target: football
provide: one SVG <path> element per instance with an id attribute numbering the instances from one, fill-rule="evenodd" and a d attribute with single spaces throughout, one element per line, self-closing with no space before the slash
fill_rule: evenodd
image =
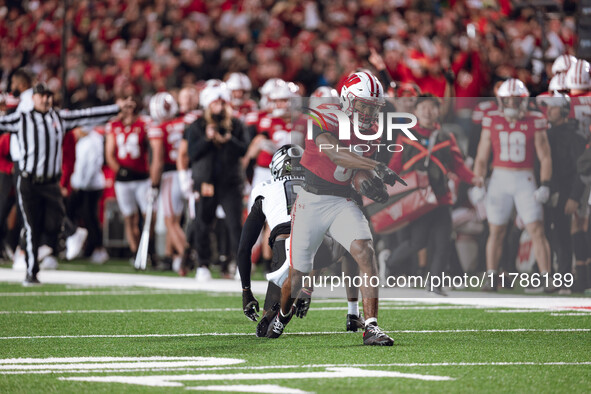
<path id="1" fill-rule="evenodd" d="M 366 180 L 369 180 L 376 176 L 377 176 L 373 170 L 357 170 L 354 174 L 352 178 L 352 187 L 359 193 L 361 193 L 361 187 L 362 183 Z"/>

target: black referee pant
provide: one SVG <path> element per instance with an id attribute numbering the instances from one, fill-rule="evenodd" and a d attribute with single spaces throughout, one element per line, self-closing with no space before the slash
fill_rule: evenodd
<path id="1" fill-rule="evenodd" d="M 0 242 L 0 248 L 8 233 L 7 228 L 7 224 L 6 222 L 10 212 L 15 202 L 15 196 L 13 193 L 13 185 L 14 179 L 12 174 L 0 173 Z M 14 245 L 8 242 L 13 247 Z"/>
<path id="2" fill-rule="evenodd" d="M 19 204 L 23 222 L 27 271 L 27 276 L 36 276 L 39 270 L 39 264 L 37 256 L 41 235 L 44 233 L 56 239 L 60 231 L 65 213 L 65 209 L 63 200 L 58 181 L 45 183 L 35 183 L 28 177 L 19 176 L 17 182 L 17 191 Z"/>
<path id="3" fill-rule="evenodd" d="M 573 252 L 571 234 L 571 221 L 572 215 L 567 215 L 563 212 L 567 201 L 559 201 L 556 207 L 550 207 L 546 206 L 544 210 L 544 222 L 546 235 L 549 241 L 552 256 L 556 254 L 558 265 L 558 272 L 562 274 L 572 273 Z"/>

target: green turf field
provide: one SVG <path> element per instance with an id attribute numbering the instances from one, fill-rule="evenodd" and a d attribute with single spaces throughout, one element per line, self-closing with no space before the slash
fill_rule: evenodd
<path id="1" fill-rule="evenodd" d="M 70 286 L 45 284 L 41 287 L 24 288 L 17 284 L 0 283 L 0 393 L 160 392 L 203 391 L 295 393 L 312 392 L 581 392 L 591 392 L 591 313 L 587 310 L 542 311 L 510 313 L 504 310 L 418 302 L 406 300 L 384 300 L 381 304 L 379 323 L 397 342 L 393 348 L 363 347 L 361 333 L 345 333 L 346 302 L 338 300 L 314 300 L 307 318 L 292 320 L 281 339 L 273 340 L 254 337 L 255 325 L 242 316 L 240 296 L 221 293 L 142 288 Z"/>

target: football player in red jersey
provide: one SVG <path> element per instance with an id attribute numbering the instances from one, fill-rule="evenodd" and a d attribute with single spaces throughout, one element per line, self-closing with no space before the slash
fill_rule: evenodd
<path id="1" fill-rule="evenodd" d="M 499 110 L 487 113 L 482 122 L 482 133 L 475 161 L 475 175 L 485 177 L 491 150 L 493 155 L 492 165 L 493 169 L 486 202 L 486 209 L 490 232 L 486 247 L 487 271 L 491 274 L 495 274 L 501 257 L 503 241 L 508 223 L 511 217 L 514 205 L 532 240 L 533 246 L 540 273 L 550 273 L 549 245 L 544 233 L 542 204 L 548 201 L 550 194 L 549 184 L 552 174 L 552 165 L 547 134 L 547 122 L 541 113 L 528 111 L 529 92 L 521 80 L 509 79 L 500 86 L 497 93 Z M 540 162 L 540 174 L 541 186 L 537 188 L 534 173 L 536 155 Z M 495 290 L 496 283 L 489 283 L 484 289 Z"/>
<path id="2" fill-rule="evenodd" d="M 569 96 L 571 100 L 571 111 L 568 117 L 576 119 L 579 123 L 579 132 L 586 140 L 590 140 L 589 127 L 591 124 L 591 66 L 589 62 L 585 60 L 579 60 L 571 66 L 566 74 L 565 81 L 565 86 L 569 91 Z"/>
<path id="3" fill-rule="evenodd" d="M 193 121 L 193 117 L 179 112 L 179 108 L 171 94 L 164 92 L 155 94 L 150 101 L 150 115 L 154 122 L 148 133 L 151 144 L 158 146 L 157 150 L 162 153 L 163 171 L 160 184 L 160 202 L 167 230 L 166 255 L 164 265 L 166 269 L 172 268 L 178 272 L 181 265 L 181 255 L 188 253 L 188 246 L 185 234 L 180 224 L 183 207 L 183 197 L 179 182 L 179 178 L 176 168 L 179 146 L 183 137 L 185 127 Z"/>
<path id="4" fill-rule="evenodd" d="M 251 142 L 243 161 L 243 165 L 247 165 L 252 159 L 256 159 L 252 181 L 253 187 L 272 178 L 271 171 L 269 167 L 273 156 L 278 148 L 291 142 L 290 137 L 291 131 L 293 126 L 291 120 L 292 115 L 289 109 L 290 104 L 290 100 L 293 96 L 288 83 L 281 81 L 277 81 L 274 89 L 270 91 L 268 97 L 270 113 L 266 116 L 260 119 L 256 136 Z M 269 237 L 269 229 L 266 225 L 263 234 L 262 253 L 264 268 L 269 272 L 272 255 L 271 249 L 266 241 Z M 251 201 L 249 207 L 254 203 Z"/>
<path id="5" fill-rule="evenodd" d="M 234 116 L 245 122 L 247 115 L 256 112 L 258 109 L 256 102 L 249 97 L 252 89 L 252 84 L 248 76 L 243 73 L 234 72 L 230 74 L 225 82 L 227 88 L 230 92 L 231 100 L 231 104 L 234 111 Z"/>
<path id="6" fill-rule="evenodd" d="M 138 204 L 143 215 L 146 210 L 148 202 L 147 196 L 155 197 L 160 176 L 157 172 L 159 165 L 155 161 L 151 172 L 148 163 L 148 145 L 147 124 L 138 117 L 138 103 L 136 99 L 135 106 L 123 107 L 119 119 L 108 124 L 106 131 L 106 140 L 105 155 L 107 164 L 116 174 L 115 191 L 118 204 L 124 219 L 126 236 L 132 253 L 136 254 L 140 238 L 138 207 Z M 154 156 L 159 157 L 157 150 Z"/>
<path id="7" fill-rule="evenodd" d="M 377 127 L 376 123 L 380 110 L 384 104 L 383 88 L 377 78 L 368 72 L 358 72 L 350 75 L 341 89 L 341 104 L 321 104 L 332 108 L 333 115 L 325 115 L 327 128 L 314 127 L 312 139 L 307 139 L 301 163 L 305 170 L 305 188 L 299 193 L 292 211 L 292 224 L 290 257 L 291 261 L 290 273 L 282 288 L 281 306 L 269 327 L 267 337 L 278 338 L 291 318 L 294 296 L 301 289 L 303 277 L 312 270 L 314 255 L 327 233 L 351 254 L 360 267 L 360 274 L 369 278 L 379 277 L 371 233 L 367 220 L 359 207 L 351 198 L 351 181 L 354 170 L 374 171 L 374 177 L 366 180 L 367 185 L 385 191 L 384 182 L 392 185 L 401 178 L 385 165 L 369 158 L 374 152 L 369 151 L 361 155 L 355 153 L 353 145 L 364 144 L 363 140 L 354 134 L 349 140 L 338 140 L 337 110 L 353 121 L 357 121 L 361 133 L 376 135 Z M 363 339 L 365 345 L 393 346 L 393 340 L 377 326 L 378 289 L 365 282 L 361 288 L 366 326 Z"/>
<path id="8" fill-rule="evenodd" d="M 267 80 L 259 90 L 261 97 L 259 104 L 260 109 L 247 113 L 244 117 L 244 123 L 247 128 L 251 139 L 252 139 L 256 136 L 259 125 L 262 119 L 269 115 L 272 110 L 272 104 L 269 99 L 270 93 L 278 86 L 286 82 L 279 78 L 272 78 Z"/>
<path id="9" fill-rule="evenodd" d="M 290 104 L 290 99 L 294 96 L 287 83 L 281 80 L 269 94 L 268 98 L 270 111 L 265 117 L 261 118 L 258 125 L 257 136 L 253 139 L 243 160 L 246 164 L 252 159 L 256 159 L 256 165 L 252 184 L 256 185 L 267 180 L 271 179 L 271 173 L 269 167 L 273 155 L 280 146 L 290 143 L 290 134 L 292 127 L 291 117 L 292 115 L 289 110 Z"/>

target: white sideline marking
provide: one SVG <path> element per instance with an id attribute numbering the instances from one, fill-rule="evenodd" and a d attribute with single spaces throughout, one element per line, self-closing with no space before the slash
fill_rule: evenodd
<path id="1" fill-rule="evenodd" d="M 591 313 L 589 312 L 582 312 L 576 313 L 572 312 L 574 313 L 552 313 L 549 315 L 554 316 L 591 316 Z"/>
<path id="2" fill-rule="evenodd" d="M 327 371 L 315 372 L 284 372 L 217 374 L 179 375 L 137 376 L 116 376 L 66 377 L 58 378 L 61 380 L 84 381 L 89 382 L 118 383 L 137 384 L 146 386 L 161 387 L 180 387 L 184 385 L 178 381 L 209 381 L 260 380 L 314 379 L 347 378 L 362 378 L 381 377 L 414 379 L 428 381 L 447 381 L 455 379 L 447 376 L 426 375 L 391 371 L 368 370 L 346 367 L 343 368 L 331 367 Z"/>
<path id="3" fill-rule="evenodd" d="M 40 279 L 42 283 L 97 287 L 139 287 L 151 289 L 157 289 L 165 294 L 175 294 L 177 290 L 181 295 L 183 290 L 215 295 L 235 295 L 241 293 L 240 281 L 217 279 L 204 283 L 197 283 L 193 277 L 174 277 L 139 274 L 125 274 L 60 270 L 58 271 L 42 271 Z M 539 309 L 585 307 L 591 307 L 591 297 L 536 296 L 504 294 L 491 294 L 456 291 L 451 291 L 445 299 L 434 297 L 422 289 L 383 289 L 381 301 L 400 303 L 461 305 L 477 307 L 498 308 Z M 22 296 L 45 295 L 49 296 L 66 295 L 92 295 L 100 292 L 85 292 L 80 292 L 22 292 L 0 293 L 0 297 L 5 296 Z M 0 268 L 0 282 L 20 283 L 23 279 L 23 273 L 14 271 L 9 268 Z M 323 292 L 319 288 L 316 294 L 331 298 L 330 300 L 322 300 L 318 299 L 314 302 L 324 302 L 331 303 L 345 299 L 345 290 L 341 289 L 334 292 Z M 252 281 L 252 289 L 254 294 L 265 294 L 267 286 L 267 281 Z M 154 290 L 141 293 L 135 290 L 135 294 L 157 294 Z M 123 292 L 110 292 L 111 295 L 124 295 Z"/>
<path id="4" fill-rule="evenodd" d="M 558 313 L 561 311 L 578 311 L 578 314 L 591 314 L 591 311 L 582 310 L 578 308 L 574 307 L 570 308 L 566 307 L 564 308 L 560 308 L 538 309 L 506 309 L 486 310 L 486 312 L 493 313 L 542 313 L 555 312 L 550 314 L 553 316 L 561 315 L 566 316 L 573 314 L 563 313 Z"/>
<path id="5" fill-rule="evenodd" d="M 137 338 L 160 337 L 191 337 L 214 336 L 254 336 L 254 333 L 247 333 L 239 332 L 237 333 L 191 333 L 169 334 L 112 334 L 76 335 L 20 336 L 8 336 L 0 337 L 0 340 L 23 339 L 60 339 L 105 338 Z M 383 330 L 388 333 L 428 334 L 433 333 L 468 333 L 491 332 L 587 332 L 591 332 L 591 328 L 540 329 L 520 328 L 516 329 L 463 329 L 441 330 Z M 323 332 L 287 332 L 282 335 L 329 335 L 342 334 L 347 335 L 355 333 L 340 331 L 327 331 Z"/>
<path id="6" fill-rule="evenodd" d="M 194 294 L 196 293 L 189 290 L 116 290 L 112 291 L 79 291 L 39 292 L 0 292 L 0 297 L 15 297 L 38 296 L 83 296 L 106 295 L 143 295 L 176 294 Z"/>
<path id="7" fill-rule="evenodd" d="M 307 394 L 308 392 L 297 389 L 283 387 L 276 385 L 271 385 L 267 384 L 265 385 L 221 385 L 203 386 L 185 387 L 186 390 L 210 391 L 229 392 L 239 392 L 260 393 L 264 393 L 291 394 Z"/>
<path id="8" fill-rule="evenodd" d="M 67 310 L 29 311 L 0 311 L 0 315 L 5 314 L 74 314 L 78 313 L 83 314 L 114 313 L 176 313 L 199 312 L 242 312 L 241 308 L 188 308 L 184 309 L 124 309 L 102 310 Z M 479 309 L 471 306 L 406 306 L 396 307 L 384 306 L 379 308 L 382 310 L 441 310 L 472 309 Z M 321 307 L 317 308 L 311 307 L 309 311 L 345 311 L 348 307 Z"/>

